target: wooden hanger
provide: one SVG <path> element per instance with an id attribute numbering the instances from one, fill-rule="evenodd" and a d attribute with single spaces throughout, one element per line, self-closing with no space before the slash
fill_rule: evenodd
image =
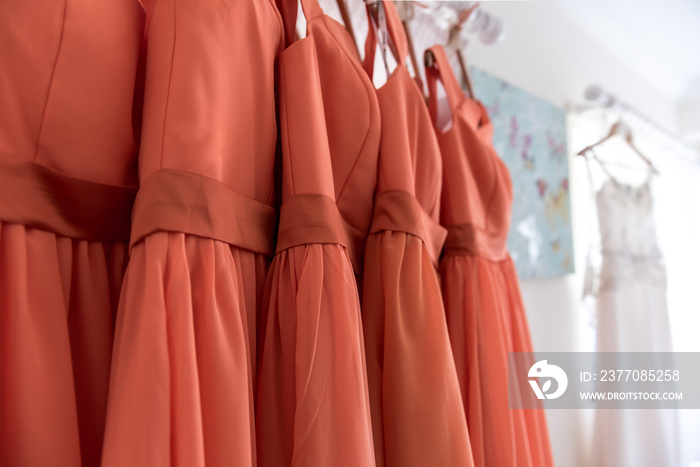
<path id="1" fill-rule="evenodd" d="M 465 84 L 467 93 L 469 98 L 475 99 L 475 95 L 471 78 L 466 62 L 460 49 L 456 49 L 456 53 L 458 60 L 459 65 L 461 72 L 462 78 Z"/>
<path id="2" fill-rule="evenodd" d="M 577 153 L 577 155 L 586 157 L 589 151 L 616 136 L 621 136 L 624 140 L 633 150 L 649 167 L 653 173 L 659 175 L 658 171 L 649 158 L 644 155 L 636 146 L 633 141 L 632 133 L 629 127 L 621 121 L 618 121 L 612 125 L 607 135 L 599 141 L 591 145 L 587 146 Z M 601 163 L 603 162 L 598 159 Z"/>
<path id="3" fill-rule="evenodd" d="M 461 48 L 459 37 L 461 27 L 474 13 L 480 5 L 480 2 L 476 2 L 468 8 L 464 10 L 459 11 L 457 21 L 450 29 L 446 46 L 454 50 L 457 56 L 461 75 L 465 85 L 467 96 L 475 100 L 475 94 L 473 88 L 473 83 L 464 57 Z M 434 58 L 431 51 L 426 51 L 424 58 L 426 67 L 432 67 L 434 62 Z"/>
<path id="4" fill-rule="evenodd" d="M 475 94 L 473 88 L 472 80 L 465 60 L 459 42 L 459 36 L 461 27 L 475 12 L 480 7 L 480 2 L 476 2 L 466 10 L 462 10 L 459 12 L 457 25 L 453 26 L 450 32 L 450 40 L 447 44 L 451 44 L 454 49 L 457 56 L 462 78 L 467 89 L 468 97 L 475 99 Z"/>

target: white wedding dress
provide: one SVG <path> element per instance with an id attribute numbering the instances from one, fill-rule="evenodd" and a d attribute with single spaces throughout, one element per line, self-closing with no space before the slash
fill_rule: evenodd
<path id="1" fill-rule="evenodd" d="M 653 202 L 650 178 L 639 187 L 621 183 L 609 175 L 595 196 L 600 234 L 600 267 L 592 267 L 590 261 L 586 276 L 586 293 L 595 297 L 597 341 L 595 349 L 599 352 L 672 352 L 671 337 L 666 300 L 666 271 L 657 241 L 653 212 Z M 680 450 L 678 444 L 677 411 L 670 409 L 598 409 L 595 413 L 592 459 L 592 466 L 599 467 L 680 467 Z"/>

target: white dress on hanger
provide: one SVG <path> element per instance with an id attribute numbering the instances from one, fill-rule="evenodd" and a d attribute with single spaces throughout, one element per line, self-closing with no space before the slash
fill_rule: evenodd
<path id="1" fill-rule="evenodd" d="M 641 186 L 632 186 L 619 182 L 608 173 L 608 178 L 595 195 L 600 232 L 601 254 L 600 269 L 587 268 L 586 292 L 596 298 L 597 314 L 597 334 L 596 351 L 601 352 L 672 352 L 672 346 L 666 299 L 666 271 L 661 252 L 658 246 L 653 211 L 653 202 L 650 177 Z M 592 465 L 598 467 L 676 467 L 680 465 L 676 411 L 671 409 L 598 409 L 595 413 L 595 424 L 593 440 Z"/>

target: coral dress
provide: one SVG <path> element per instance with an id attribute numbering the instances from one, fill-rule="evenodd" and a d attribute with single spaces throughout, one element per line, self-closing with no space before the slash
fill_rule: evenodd
<path id="1" fill-rule="evenodd" d="M 367 467 L 375 465 L 359 298 L 353 266 L 360 271 L 362 266 L 362 249 L 370 226 L 379 144 L 379 109 L 373 86 L 362 68 L 351 39 L 344 27 L 325 15 L 315 0 L 301 0 L 307 20 L 307 37 L 292 44 L 281 55 L 279 61 L 279 90 L 282 162 L 282 202 L 276 256 L 272 262 L 265 291 L 264 310 L 268 313 L 261 322 L 260 363 L 257 408 L 258 459 L 262 467 L 307 466 L 332 466 Z M 283 15 L 291 33 L 296 19 L 296 0 L 292 0 Z"/>
<path id="2" fill-rule="evenodd" d="M 371 233 L 366 244 L 364 285 L 362 306 L 377 464 L 397 467 L 424 466 L 473 466 L 466 422 L 446 322 L 436 267 L 446 232 L 438 223 L 442 172 L 439 150 L 428 112 L 421 93 L 404 65 L 407 54 L 407 42 L 393 2 L 384 2 L 389 34 L 398 53 L 396 68 L 384 86 L 377 90 L 382 117 L 378 181 Z M 371 26 L 366 48 L 367 68 L 371 75 L 376 41 Z"/>
<path id="3" fill-rule="evenodd" d="M 127 257 L 131 208 L 137 187 L 136 157 L 138 141 L 138 116 L 140 109 L 139 59 L 145 18 L 139 3 L 116 0 L 90 2 L 30 0 L 0 2 L 0 190 L 0 466 L 99 466 L 102 447 L 115 314 Z"/>
<path id="4" fill-rule="evenodd" d="M 250 466 L 256 463 L 254 404 L 256 373 L 257 322 L 267 266 L 273 251 L 276 222 L 274 172 L 277 134 L 275 92 L 275 60 L 283 44 L 281 20 L 274 4 L 268 0 L 186 1 L 158 0 L 150 20 L 139 175 L 141 184 L 134 206 L 129 262 L 118 311 L 103 460 L 104 466 Z"/>
<path id="5" fill-rule="evenodd" d="M 552 460 L 543 410 L 509 410 L 508 389 L 508 352 L 532 352 L 530 336 L 513 263 L 506 250 L 512 199 L 512 188 L 509 172 L 494 150 L 492 144 L 492 128 L 484 106 L 466 97 L 451 70 L 443 48 L 437 46 L 431 49 L 436 65 L 426 70 L 430 94 L 430 110 L 435 122 L 438 115 L 437 80 L 444 86 L 452 119 L 451 127 L 444 131 L 437 129 L 444 167 L 441 222 L 448 230 L 440 270 L 447 320 L 467 417 L 475 463 L 479 467 L 502 466 L 534 467 L 551 466 Z"/>

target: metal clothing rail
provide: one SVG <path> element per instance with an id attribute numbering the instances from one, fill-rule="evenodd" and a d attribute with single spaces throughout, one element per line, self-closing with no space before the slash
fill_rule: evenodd
<path id="1" fill-rule="evenodd" d="M 584 110 L 595 108 L 607 109 L 619 112 L 621 118 L 634 127 L 645 133 L 649 134 L 660 142 L 675 150 L 678 154 L 693 160 L 700 162 L 700 152 L 691 146 L 680 137 L 662 127 L 629 105 L 621 101 L 616 97 L 598 85 L 590 85 L 585 92 L 586 105 L 578 108 Z"/>

